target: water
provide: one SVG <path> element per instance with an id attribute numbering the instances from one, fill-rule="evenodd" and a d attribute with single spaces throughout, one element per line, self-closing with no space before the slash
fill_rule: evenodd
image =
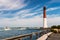
<path id="1" fill-rule="evenodd" d="M 0 39 L 3 39 L 15 36 L 26 34 L 29 34 L 33 32 L 37 32 L 41 30 L 36 30 L 30 29 L 32 30 L 6 30 L 6 31 L 4 30 L 0 30 Z"/>

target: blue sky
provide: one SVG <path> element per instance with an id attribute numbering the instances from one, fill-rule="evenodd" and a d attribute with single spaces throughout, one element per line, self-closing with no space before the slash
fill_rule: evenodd
<path id="1" fill-rule="evenodd" d="M 43 7 L 46 6 L 47 15 L 47 19 L 48 25 L 49 27 L 53 25 L 59 25 L 60 23 L 60 0 L 0 0 L 0 27 L 8 26 L 11 27 L 42 27 L 43 25 Z"/>

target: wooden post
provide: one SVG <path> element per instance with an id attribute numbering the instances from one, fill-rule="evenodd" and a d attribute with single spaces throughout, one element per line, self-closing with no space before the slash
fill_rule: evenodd
<path id="1" fill-rule="evenodd" d="M 36 40 L 38 37 L 38 33 L 36 33 Z"/>
<path id="2" fill-rule="evenodd" d="M 39 36 L 40 38 L 41 34 L 39 31 Z"/>
<path id="3" fill-rule="evenodd" d="M 22 40 L 22 38 L 17 39 L 20 40 Z"/>
<path id="4" fill-rule="evenodd" d="M 32 33 L 30 36 L 30 40 L 32 40 Z"/>

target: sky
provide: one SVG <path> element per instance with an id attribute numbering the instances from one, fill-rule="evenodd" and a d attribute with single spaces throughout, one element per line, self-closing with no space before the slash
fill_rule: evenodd
<path id="1" fill-rule="evenodd" d="M 43 7 L 46 6 L 46 10 L 47 18 L 48 27 L 52 26 L 53 25 L 59 25 L 60 23 L 60 0 L 0 0 L 0 27 L 6 27 L 4 26 L 15 27 L 43 27 Z"/>

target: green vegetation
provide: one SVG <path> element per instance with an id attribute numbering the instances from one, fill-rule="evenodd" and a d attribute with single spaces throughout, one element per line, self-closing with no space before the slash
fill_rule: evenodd
<path id="1" fill-rule="evenodd" d="M 51 27 L 51 31 L 55 33 L 60 33 L 60 25 L 56 25 L 58 26 L 54 25 L 52 26 Z"/>
<path id="2" fill-rule="evenodd" d="M 54 29 L 57 28 L 55 29 L 60 29 L 60 25 L 56 26 L 57 25 L 54 25 L 50 27 Z"/>

